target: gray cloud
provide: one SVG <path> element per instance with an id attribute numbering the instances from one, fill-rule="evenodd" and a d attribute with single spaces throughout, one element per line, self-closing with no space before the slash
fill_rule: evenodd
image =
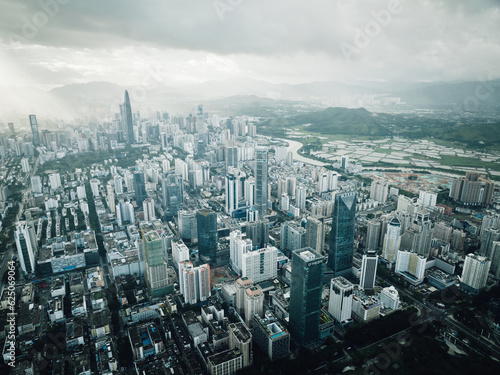
<path id="1" fill-rule="evenodd" d="M 0 28 L 1 68 L 12 73 L 3 78 L 3 85 L 21 83 L 44 88 L 75 82 L 103 80 L 127 84 L 140 84 L 151 67 L 160 66 L 164 82 L 198 81 L 247 76 L 279 82 L 304 82 L 314 80 L 337 80 L 341 81 L 372 80 L 407 81 L 430 80 L 473 80 L 495 73 L 500 56 L 500 4 L 495 0 L 401 1 L 400 12 L 390 14 L 390 20 L 371 36 L 367 45 L 361 48 L 357 43 L 360 31 L 366 36 L 367 28 L 379 21 L 376 14 L 386 15 L 392 0 L 307 0 L 153 0 L 147 1 L 125 0 L 46 0 L 34 1 L 0 0 Z M 221 19 L 214 4 L 228 4 L 232 9 L 226 11 Z M 346 58 L 342 45 L 355 47 L 356 51 Z M 59 4 L 49 9 L 42 5 Z"/>

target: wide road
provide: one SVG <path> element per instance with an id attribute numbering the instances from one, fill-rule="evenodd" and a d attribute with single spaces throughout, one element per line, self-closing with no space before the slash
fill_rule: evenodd
<path id="1" fill-rule="evenodd" d="M 297 141 L 286 139 L 279 139 L 281 140 L 288 143 L 289 145 L 287 151 L 293 153 L 293 159 L 296 161 L 318 166 L 322 166 L 326 165 L 325 163 L 312 159 L 304 157 L 298 154 L 298 150 L 303 147 L 303 144 Z"/>

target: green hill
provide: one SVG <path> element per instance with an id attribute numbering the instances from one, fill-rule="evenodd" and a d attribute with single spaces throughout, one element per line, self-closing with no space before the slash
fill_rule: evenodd
<path id="1" fill-rule="evenodd" d="M 275 128 L 276 127 L 283 128 L 285 127 L 302 126 L 304 130 L 317 133 L 330 134 L 361 135 L 372 135 L 383 136 L 391 133 L 380 124 L 375 116 L 364 108 L 354 109 L 340 108 L 336 107 L 334 108 L 328 108 L 322 111 L 303 114 L 286 118 L 279 118 L 266 121 L 262 126 Z"/>
<path id="2" fill-rule="evenodd" d="M 445 140 L 463 142 L 467 143 L 482 142 L 485 144 L 496 144 L 500 143 L 500 122 L 495 123 L 486 123 L 474 125 L 463 125 L 457 126 L 446 133 L 440 134 L 437 137 Z"/>

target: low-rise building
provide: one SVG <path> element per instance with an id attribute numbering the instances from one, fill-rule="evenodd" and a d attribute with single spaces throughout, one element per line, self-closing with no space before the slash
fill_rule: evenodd
<path id="1" fill-rule="evenodd" d="M 222 352 L 218 353 L 212 355 L 207 358 L 207 367 L 210 375 L 233 375 L 243 368 L 243 355 L 239 350 L 235 349 L 229 349 Z"/>
<path id="2" fill-rule="evenodd" d="M 131 326 L 128 331 L 128 337 L 131 345 L 134 358 L 135 361 L 141 360 L 147 357 L 162 353 L 165 349 L 164 344 L 161 338 L 158 328 L 154 322 L 142 325 Z"/>
<path id="3" fill-rule="evenodd" d="M 278 319 L 275 314 L 270 311 L 267 311 L 262 318 L 255 316 L 252 331 L 255 342 L 263 352 L 267 354 L 268 357 L 271 361 L 290 356 L 290 336 L 288 332 Z"/>

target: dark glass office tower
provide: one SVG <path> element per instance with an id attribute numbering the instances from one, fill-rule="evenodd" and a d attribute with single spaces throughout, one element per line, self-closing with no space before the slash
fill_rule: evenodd
<path id="1" fill-rule="evenodd" d="M 333 277 L 343 276 L 348 278 L 352 272 L 352 268 L 354 245 L 354 232 L 356 204 L 356 192 L 338 193 L 335 198 L 335 203 L 332 218 L 332 227 L 330 239 L 330 244 L 328 260 L 328 265 L 333 271 Z"/>
<path id="2" fill-rule="evenodd" d="M 363 256 L 359 286 L 365 290 L 369 290 L 374 289 L 376 278 L 377 269 L 378 263 L 378 256 L 375 250 L 368 250 Z"/>
<path id="3" fill-rule="evenodd" d="M 255 176 L 255 207 L 258 212 L 260 217 L 266 214 L 267 210 L 268 190 L 268 152 L 267 148 L 260 147 L 256 149 L 255 154 L 256 167 Z"/>
<path id="4" fill-rule="evenodd" d="M 14 232 L 14 237 L 21 267 L 24 273 L 34 273 L 36 264 L 36 245 L 36 235 L 32 224 L 22 221 L 17 224 L 16 230 Z"/>
<path id="5" fill-rule="evenodd" d="M 182 175 L 169 172 L 164 177 L 162 181 L 162 186 L 163 194 L 162 198 L 164 206 L 164 208 L 169 210 L 172 214 L 172 215 L 176 216 L 183 202 L 183 182 Z"/>
<path id="6" fill-rule="evenodd" d="M 237 168 L 239 167 L 238 148 L 236 147 L 228 147 L 226 148 L 225 149 L 225 155 L 226 169 L 226 173 L 229 169 L 229 167 Z"/>
<path id="7" fill-rule="evenodd" d="M 197 223 L 198 241 L 198 245 L 199 255 L 204 259 L 210 258 L 211 261 L 215 261 L 217 249 L 217 214 L 213 211 L 209 209 L 202 209 L 197 212 Z"/>
<path id="8" fill-rule="evenodd" d="M 246 227 L 246 237 L 252 240 L 252 246 L 259 249 L 264 248 L 267 243 L 269 243 L 269 219 L 261 219 L 254 222 L 247 222 Z"/>
<path id="9" fill-rule="evenodd" d="M 40 141 L 40 137 L 37 123 L 36 116 L 37 115 L 31 115 L 29 116 L 31 129 L 32 130 L 33 146 L 36 147 L 40 146 L 41 145 Z"/>
<path id="10" fill-rule="evenodd" d="M 319 332 L 321 301 L 323 277 L 324 257 L 309 247 L 292 251 L 292 261 L 291 284 L 290 299 L 289 328 L 292 338 L 298 346 L 306 346 L 317 342 L 319 338 Z"/>
<path id="11" fill-rule="evenodd" d="M 141 172 L 136 172 L 133 176 L 135 194 L 136 202 L 138 207 L 142 207 L 143 202 L 147 197 L 144 174 Z"/>
<path id="12" fill-rule="evenodd" d="M 123 108 L 123 116 L 122 120 L 127 133 L 127 143 L 129 144 L 133 144 L 134 142 L 134 137 L 133 120 L 130 101 L 129 95 L 127 89 L 125 92 Z"/>

